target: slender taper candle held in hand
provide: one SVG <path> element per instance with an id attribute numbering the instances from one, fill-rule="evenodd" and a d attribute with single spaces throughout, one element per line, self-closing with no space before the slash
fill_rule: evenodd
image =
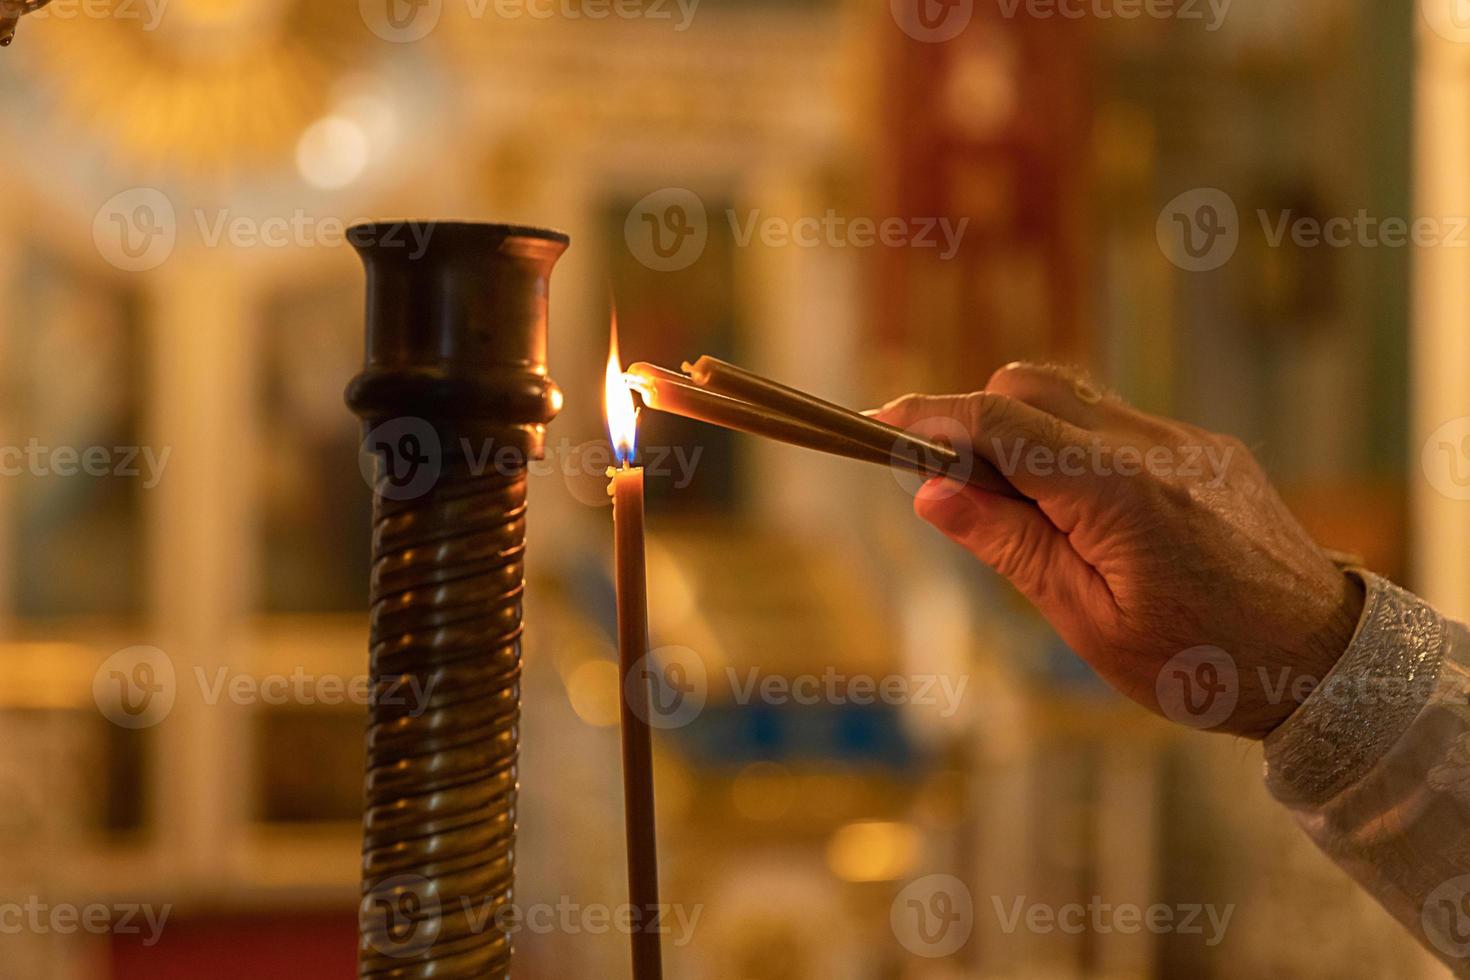
<path id="1" fill-rule="evenodd" d="M 631 940 L 633 980 L 658 980 L 662 977 L 660 938 L 656 925 L 659 901 L 648 673 L 646 665 L 648 646 L 646 580 L 644 541 L 644 475 L 642 467 L 629 466 L 635 453 L 637 410 L 619 365 L 615 325 L 605 384 L 606 409 L 609 432 L 619 465 L 609 469 L 614 511 L 616 604 L 617 608 L 622 750 L 625 805 L 625 825 L 630 905 L 635 909 Z"/>
<path id="2" fill-rule="evenodd" d="M 929 440 L 716 358 L 704 354 L 693 363 L 685 362 L 681 367 L 692 382 L 706 390 L 776 410 L 791 418 L 819 425 L 831 432 L 858 443 L 890 447 L 893 453 L 903 458 L 926 461 L 932 467 L 955 467 L 961 456 L 953 447 Z"/>
<path id="3" fill-rule="evenodd" d="M 698 387 L 687 376 L 653 365 L 641 362 L 630 365 L 625 376 L 627 382 L 649 408 L 819 451 L 877 462 L 889 462 L 889 455 L 879 449 L 859 444 L 847 438 L 802 421 L 796 420 L 770 409 Z"/>
<path id="4" fill-rule="evenodd" d="M 897 428 L 707 356 L 686 367 L 687 375 L 642 362 L 630 365 L 625 378 L 648 408 L 831 454 L 882 464 L 928 477 L 943 476 L 997 494 L 1018 498 L 1023 496 L 985 459 Z"/>

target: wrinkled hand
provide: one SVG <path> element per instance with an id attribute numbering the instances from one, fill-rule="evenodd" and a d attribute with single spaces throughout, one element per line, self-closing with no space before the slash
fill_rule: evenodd
<path id="1" fill-rule="evenodd" d="M 908 395 L 875 413 L 884 421 L 925 434 L 945 434 L 957 424 L 970 436 L 974 453 L 995 465 L 1030 501 L 1009 499 L 941 478 L 929 481 L 915 498 L 916 513 L 1011 581 L 1036 606 L 1069 645 L 1122 694 L 1177 721 L 1261 739 L 1289 715 L 1305 692 L 1301 679 L 1321 680 L 1352 638 L 1363 600 L 1359 583 L 1339 570 L 1295 520 L 1241 441 L 1138 411 L 1069 369 L 1013 363 L 997 372 L 982 392 L 948 396 Z M 1278 679 L 1288 676 L 1294 685 L 1283 690 Z"/>

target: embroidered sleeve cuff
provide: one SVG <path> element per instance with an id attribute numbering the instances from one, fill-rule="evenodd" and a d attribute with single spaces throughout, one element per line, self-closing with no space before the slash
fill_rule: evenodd
<path id="1" fill-rule="evenodd" d="M 1267 785 L 1274 797 L 1288 806 L 1319 807 L 1367 774 L 1407 729 L 1433 694 L 1443 654 L 1446 622 L 1419 598 L 1364 570 L 1351 570 L 1363 583 L 1366 592 L 1363 613 L 1347 650 L 1325 679 L 1265 742 Z"/>

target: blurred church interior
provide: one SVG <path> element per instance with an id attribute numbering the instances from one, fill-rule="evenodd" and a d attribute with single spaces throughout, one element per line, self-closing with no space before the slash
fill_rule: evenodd
<path id="1" fill-rule="evenodd" d="M 963 36 L 938 46 L 898 31 L 887 2 L 704 0 L 690 21 L 575 17 L 499 17 L 451 0 L 435 32 L 416 43 L 385 43 L 349 2 L 173 0 L 154 30 L 116 17 L 35 15 L 0 58 L 0 133 L 9 148 L 0 225 L 0 444 L 168 448 L 160 480 L 13 475 L 0 482 L 0 901 L 168 903 L 173 913 L 156 945 L 141 936 L 0 930 L 0 976 L 51 980 L 354 975 L 362 770 L 361 704 L 201 697 L 222 677 L 358 676 L 366 669 L 369 495 L 342 389 L 362 360 L 362 268 L 322 221 L 433 214 L 554 226 L 574 240 L 555 277 L 549 364 L 568 399 L 531 488 L 518 900 L 620 903 L 624 889 L 609 515 L 597 477 L 561 464 L 604 435 L 600 396 L 613 291 L 625 362 L 717 354 L 858 408 L 910 390 L 971 390 L 1011 359 L 1078 361 L 1140 406 L 1241 436 L 1316 535 L 1463 616 L 1470 604 L 1457 510 L 1414 477 L 1427 420 L 1452 416 L 1469 298 L 1453 256 L 1416 265 L 1405 249 L 1271 249 L 1253 214 L 1462 213 L 1467 54 L 1428 33 L 1411 10 L 1367 1 L 1234 4 L 1217 32 L 1186 21 L 1012 18 L 981 2 Z M 712 677 L 707 710 L 655 742 L 665 892 L 704 910 L 692 942 L 666 949 L 669 975 L 696 980 L 878 980 L 1439 976 L 1427 957 L 1310 845 L 1261 787 L 1258 746 L 1176 729 L 1108 693 L 1008 586 L 912 517 L 911 485 L 887 472 L 677 421 L 648 418 L 643 439 L 699 455 L 690 480 L 650 476 L 652 644 L 697 653 Z M 747 216 L 826 215 L 968 218 L 956 255 L 920 248 L 767 247 L 736 234 Z M 1218 946 L 1188 934 L 1006 931 L 998 909 L 1027 902 L 1210 903 L 1235 910 Z M 751 705 L 727 681 L 750 673 L 819 675 L 827 671 L 968 678 L 952 714 L 919 704 Z M 1218 274 L 1194 277 L 1168 264 L 1154 237 L 1162 202 L 1201 185 L 1228 188 L 1243 207 L 1239 254 Z M 915 956 L 889 929 L 890 903 L 907 880 L 952 873 L 976 896 L 974 937 L 950 957 Z M 92 689 L 99 662 L 137 644 L 166 651 L 182 691 L 163 724 L 129 730 L 99 714 Z M 707 207 L 709 239 L 697 262 L 676 272 L 651 268 L 627 247 L 624 224 L 634 203 L 669 186 L 691 190 Z M 107 200 L 132 188 L 157 188 L 172 205 L 178 242 L 157 269 L 123 270 L 98 249 L 93 225 Z M 517 979 L 626 976 L 624 937 L 526 932 L 518 937 Z M 286 218 L 298 228 L 281 244 L 235 242 L 228 228 Z"/>

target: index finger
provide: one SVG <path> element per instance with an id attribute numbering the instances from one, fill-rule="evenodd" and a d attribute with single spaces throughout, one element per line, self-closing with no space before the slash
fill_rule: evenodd
<path id="1" fill-rule="evenodd" d="M 1042 505 L 1074 500 L 1094 487 L 1096 479 L 1085 467 L 1088 440 L 1095 437 L 1079 427 L 1024 402 L 995 392 L 982 391 L 965 394 L 945 395 L 909 394 L 889 403 L 875 413 L 878 418 L 895 426 L 922 431 L 926 421 L 941 418 L 956 420 L 969 437 L 973 453 L 994 465 L 1009 482 Z"/>

